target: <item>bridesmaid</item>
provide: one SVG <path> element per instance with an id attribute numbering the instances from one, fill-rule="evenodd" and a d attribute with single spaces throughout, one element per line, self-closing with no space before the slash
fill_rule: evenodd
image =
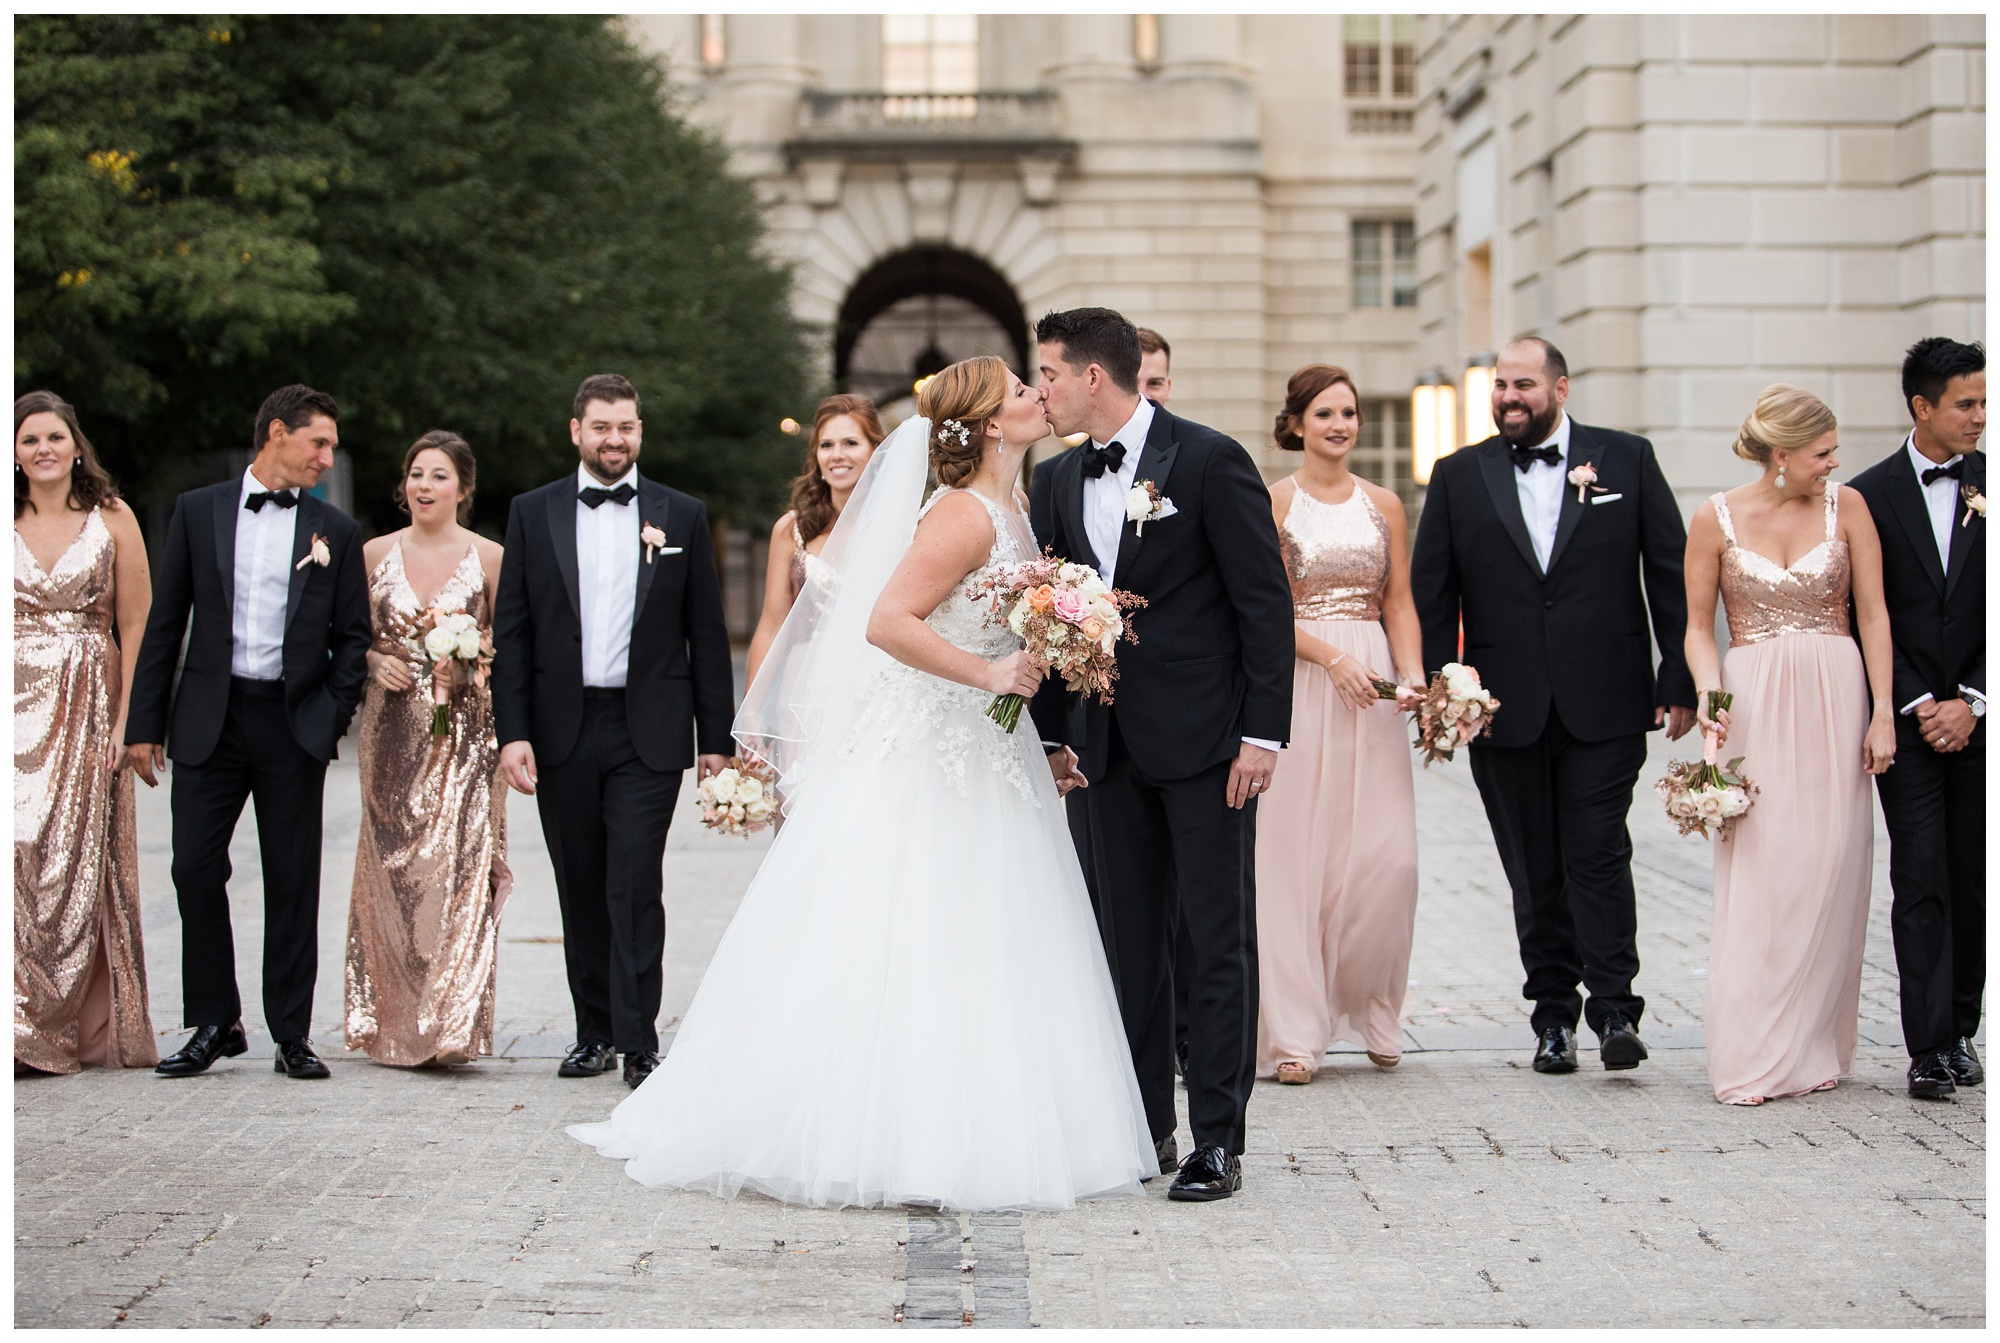
<path id="1" fill-rule="evenodd" d="M 1256 882 L 1260 980 L 1257 1073 L 1291 1085 L 1309 1083 L 1328 1046 L 1341 1039 L 1359 1041 L 1377 1066 L 1392 1067 L 1401 1059 L 1401 1025 L 1418 887 L 1411 746 L 1395 703 L 1377 699 L 1370 680 L 1377 676 L 1416 686 L 1422 674 L 1420 629 L 1410 590 L 1405 512 L 1396 494 L 1353 475 L 1349 463 L 1361 426 L 1355 386 L 1345 370 L 1315 363 L 1294 373 L 1274 429 L 1279 447 L 1304 453 L 1299 471 L 1272 487 L 1273 511 L 1294 594 L 1296 652 L 1292 741 L 1280 757 L 1256 827 Z"/>
<path id="2" fill-rule="evenodd" d="M 885 436 L 873 401 L 857 394 L 836 394 L 825 399 L 816 411 L 805 468 L 792 485 L 791 510 L 777 520 L 772 529 L 764 606 L 748 652 L 746 685 L 753 681 L 800 592 L 822 563 L 819 558 L 834 525 L 874 451 Z"/>
<path id="3" fill-rule="evenodd" d="M 464 684 L 451 692 L 448 736 L 433 736 L 430 682 L 419 688 L 415 662 L 402 642 L 425 611 L 471 613 L 488 633 L 503 547 L 467 529 L 475 485 L 475 458 L 462 437 L 435 429 L 410 446 L 395 497 L 413 523 L 364 547 L 375 643 L 367 655 L 371 679 L 360 712 L 358 754 L 363 809 L 350 908 L 345 987 L 346 1047 L 365 1050 L 377 1062 L 402 1067 L 459 1065 L 491 1052 L 499 911 L 512 884 L 505 858 L 505 807 L 489 688 Z"/>
<path id="4" fill-rule="evenodd" d="M 1892 655 L 1877 533 L 1862 496 L 1829 480 L 1837 465 L 1837 425 L 1829 407 L 1809 392 L 1777 383 L 1763 390 L 1740 432 L 1734 451 L 1763 468 L 1760 480 L 1708 498 L 1694 514 L 1685 557 L 1690 620 L 1684 647 L 1697 685 L 1700 728 L 1727 744 L 1721 758 L 1744 757 L 1743 770 L 1761 790 L 1730 836 L 1714 845 L 1714 897 L 1705 1027 L 1710 1084 L 1718 1100 L 1742 1105 L 1829 1088 L 1852 1067 L 1857 1039 L 1859 990 L 1872 874 L 1873 809 L 1868 776 L 1887 770 L 1897 749 L 1890 698 Z M 1718 591 L 1727 615 L 1731 651 L 1721 667 L 1713 629 Z M 1735 697 L 1731 709 L 1711 720 L 1705 691 L 1718 686 Z M 1849 592 L 1861 634 L 1858 650 L 1848 627 Z"/>
<path id="5" fill-rule="evenodd" d="M 142 947 L 132 774 L 121 765 L 129 686 L 152 595 L 146 552 L 135 516 L 119 498 L 69 404 L 49 391 L 34 391 L 16 400 L 14 683 L 15 687 L 14 1052 L 16 1072 L 75 1073 L 83 1066 L 149 1067 L 157 1063 Z"/>

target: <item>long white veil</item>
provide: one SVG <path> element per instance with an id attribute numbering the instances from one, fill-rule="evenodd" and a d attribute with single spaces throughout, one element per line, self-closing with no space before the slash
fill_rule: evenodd
<path id="1" fill-rule="evenodd" d="M 808 582 L 795 601 L 737 715 L 732 730 L 745 755 L 759 757 L 775 769 L 780 796 L 787 812 L 802 785 L 838 750 L 863 705 L 861 695 L 869 679 L 892 661 L 866 640 L 868 623 L 880 593 L 911 544 L 928 476 L 930 422 L 920 416 L 904 420 L 875 450 L 820 554 L 830 577 Z"/>

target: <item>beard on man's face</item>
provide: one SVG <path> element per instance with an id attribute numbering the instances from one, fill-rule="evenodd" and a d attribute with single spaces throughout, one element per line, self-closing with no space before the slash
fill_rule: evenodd
<path id="1" fill-rule="evenodd" d="M 1547 441 L 1556 426 L 1562 408 L 1552 403 L 1540 414 L 1535 413 L 1532 408 L 1524 405 L 1519 408 L 1528 411 L 1525 430 L 1509 431 L 1506 418 L 1508 407 L 1503 406 L 1496 420 L 1497 432 L 1511 447 L 1537 447 Z"/>

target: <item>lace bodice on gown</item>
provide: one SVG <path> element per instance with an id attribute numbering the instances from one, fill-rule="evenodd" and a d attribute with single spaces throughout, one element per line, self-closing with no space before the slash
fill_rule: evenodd
<path id="1" fill-rule="evenodd" d="M 1726 544 L 1720 558 L 1719 586 L 1727 618 L 1731 646 L 1743 646 L 1794 632 L 1849 636 L 1848 610 L 1851 564 L 1848 545 L 1838 539 L 1837 496 L 1839 487 L 1829 482 L 1826 488 L 1824 539 L 1787 567 L 1739 545 L 1726 498 L 1721 492 L 1711 497 Z"/>

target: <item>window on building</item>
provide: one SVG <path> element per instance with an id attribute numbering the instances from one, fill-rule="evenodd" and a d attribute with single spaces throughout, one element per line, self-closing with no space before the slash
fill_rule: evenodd
<path id="1" fill-rule="evenodd" d="M 977 14 L 924 15 L 920 14 L 891 14 L 883 16 L 883 90 L 891 94 L 972 94 L 978 89 Z"/>
<path id="2" fill-rule="evenodd" d="M 1390 15 L 1389 24 L 1390 33 L 1389 62 L 1391 77 L 1391 95 L 1397 98 L 1413 98 L 1416 94 L 1416 16 L 1412 14 Z"/>
<path id="3" fill-rule="evenodd" d="M 1352 226 L 1352 306 L 1356 308 L 1415 308 L 1417 299 L 1415 235 L 1413 220 L 1354 220 Z"/>
<path id="4" fill-rule="evenodd" d="M 726 62 L 725 31 L 725 16 L 720 14 L 705 14 L 700 16 L 700 53 L 703 66 L 711 70 L 720 68 Z"/>
<path id="5" fill-rule="evenodd" d="M 1351 468 L 1362 477 L 1393 491 L 1404 501 L 1406 508 L 1414 505 L 1417 488 L 1411 474 L 1410 447 L 1410 405 L 1407 397 L 1382 398 L 1364 397 L 1360 402 L 1362 425 L 1351 459 Z"/>
<path id="6" fill-rule="evenodd" d="M 1350 15 L 1344 18 L 1344 93 L 1349 98 L 1375 98 L 1382 95 L 1382 17 L 1377 15 Z"/>

